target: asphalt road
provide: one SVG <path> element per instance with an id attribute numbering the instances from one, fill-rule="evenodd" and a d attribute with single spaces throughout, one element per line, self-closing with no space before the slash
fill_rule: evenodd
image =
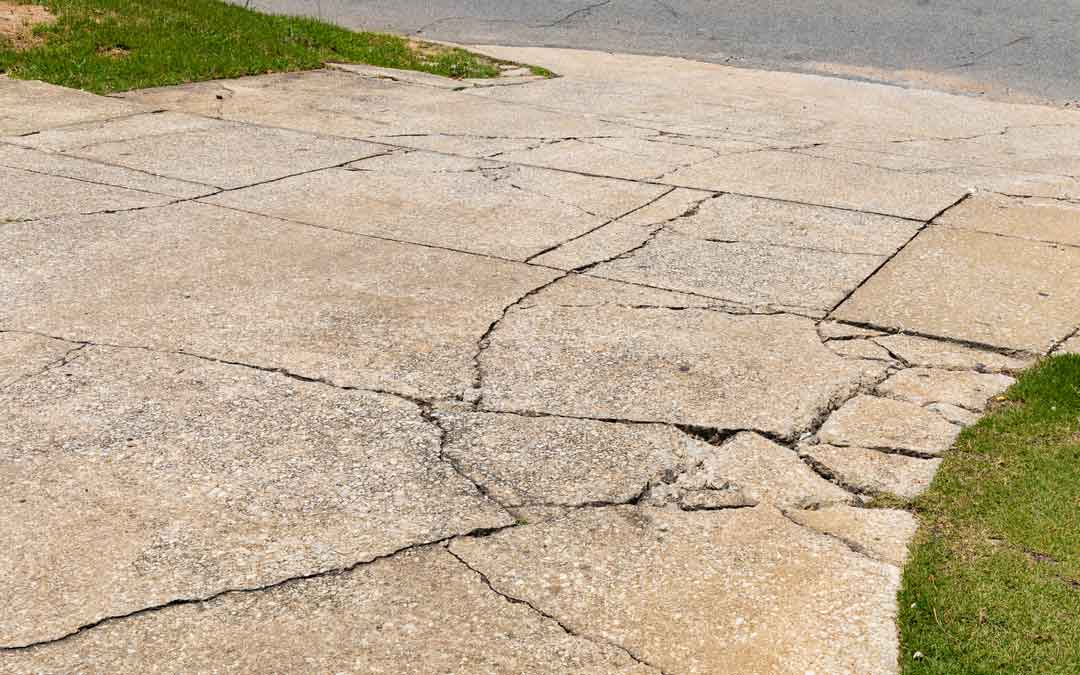
<path id="1" fill-rule="evenodd" d="M 1080 0 L 397 0 L 249 0 L 248 4 L 267 11 L 317 16 L 352 28 L 388 31 L 462 43 L 568 47 L 680 56 L 734 65 L 830 74 L 952 91 L 1001 99 L 1039 101 L 1080 107 Z"/>

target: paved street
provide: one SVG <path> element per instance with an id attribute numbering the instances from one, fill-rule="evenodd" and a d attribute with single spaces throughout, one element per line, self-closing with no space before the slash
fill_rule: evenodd
<path id="1" fill-rule="evenodd" d="M 550 67 L 563 77 L 470 82 L 356 66 L 169 87 L 108 97 L 0 77 L 0 492 L 7 516 L 0 522 L 0 672 L 729 673 L 889 673 L 897 670 L 896 592 L 915 517 L 903 510 L 864 507 L 875 493 L 912 497 L 925 489 L 955 436 L 1041 354 L 1080 349 L 1080 112 L 833 79 L 649 57 L 547 49 L 489 48 L 492 55 Z"/>
<path id="2" fill-rule="evenodd" d="M 251 0 L 245 3 L 263 10 L 316 16 L 358 29 L 382 30 L 462 43 L 563 47 L 677 56 L 746 67 L 821 73 L 1017 101 L 1025 100 L 1080 105 L 1080 0 L 1037 0 L 1033 2 L 986 0 L 881 2 L 874 0 L 829 0 L 822 2 L 707 0 L 351 0 Z"/>

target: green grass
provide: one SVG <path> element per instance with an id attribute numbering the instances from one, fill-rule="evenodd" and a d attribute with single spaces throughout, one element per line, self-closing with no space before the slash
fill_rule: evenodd
<path id="1" fill-rule="evenodd" d="M 1048 360 L 1028 371 L 1010 391 L 999 409 L 962 434 L 955 449 L 948 454 L 930 490 L 913 504 L 923 522 L 904 575 L 900 596 L 901 664 L 906 675 L 1007 673 L 1080 674 L 1080 356 L 1063 356 Z"/>
<path id="2" fill-rule="evenodd" d="M 462 50 L 423 43 L 419 48 L 405 38 L 377 33 L 355 32 L 311 19 L 267 15 L 216 0 L 34 0 L 35 4 L 47 6 L 58 18 L 57 22 L 36 27 L 37 44 L 20 51 L 0 37 L 0 69 L 17 78 L 38 79 L 56 84 L 102 93 L 212 79 L 317 68 L 329 61 L 361 63 L 394 68 L 418 70 L 456 78 L 496 77 L 501 62 Z"/>

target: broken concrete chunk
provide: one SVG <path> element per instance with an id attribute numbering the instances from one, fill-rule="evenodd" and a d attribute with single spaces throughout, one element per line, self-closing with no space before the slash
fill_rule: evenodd
<path id="1" fill-rule="evenodd" d="M 819 335 L 826 340 L 833 340 L 851 338 L 876 337 L 884 335 L 882 331 L 855 326 L 833 321 L 823 321 L 818 326 Z"/>
<path id="2" fill-rule="evenodd" d="M 85 624 L 182 599 L 210 597 L 228 589 L 258 588 L 293 577 L 339 569 L 411 546 L 475 530 L 509 525 L 513 519 L 440 458 L 438 431 L 412 402 L 386 395 L 340 389 L 254 369 L 137 349 L 86 347 L 75 360 L 0 390 L 0 469 L 0 503 L 10 505 L 0 523 L 0 539 L 6 542 L 0 584 L 6 607 L 0 618 L 0 646 L 11 647 L 60 637 Z"/>
<path id="3" fill-rule="evenodd" d="M 506 672 L 560 675 L 567 673 L 613 673 L 629 675 L 656 673 L 615 647 L 571 634 L 525 605 L 508 601 L 491 590 L 481 578 L 446 551 L 436 547 L 412 550 L 344 572 L 289 582 L 253 593 L 229 592 L 208 601 L 180 604 L 105 623 L 67 639 L 28 650 L 0 652 L 0 671 L 57 674 L 89 671 L 116 674 L 222 672 L 352 672 L 421 675 L 438 672 L 486 673 Z"/>
<path id="4" fill-rule="evenodd" d="M 1000 353 L 976 349 L 951 342 L 900 334 L 873 338 L 876 342 L 910 365 L 946 369 L 971 370 L 979 372 L 989 372 L 1018 371 L 1030 366 L 1035 360 L 1030 357 L 1005 355 Z"/>
<path id="5" fill-rule="evenodd" d="M 908 544 L 916 532 L 918 524 L 914 516 L 906 511 L 890 509 L 872 509 L 839 505 L 823 507 L 817 510 L 794 510 L 785 514 L 794 521 L 828 535 L 841 539 L 860 552 L 887 563 L 902 567 L 906 559 Z"/>
<path id="6" fill-rule="evenodd" d="M 489 537 L 457 539 L 450 544 L 450 550 L 484 574 L 498 591 L 527 602 L 553 616 L 577 634 L 617 644 L 662 671 L 672 673 L 765 673 L 803 675 L 807 672 L 892 673 L 898 656 L 894 621 L 899 572 L 895 567 L 855 553 L 841 542 L 795 524 L 771 506 L 715 511 L 685 511 L 624 506 L 581 510 L 559 520 L 507 530 Z M 835 642 L 837 635 L 844 635 L 843 649 L 822 648 Z"/>
<path id="7" fill-rule="evenodd" d="M 859 492 L 870 494 L 887 493 L 906 498 L 916 497 L 928 488 L 942 460 L 916 458 L 857 447 L 839 447 L 823 444 L 801 446 L 798 452 L 822 472 L 828 474 L 837 482 Z"/>
<path id="8" fill-rule="evenodd" d="M 847 358 L 853 358 L 883 361 L 892 361 L 892 357 L 887 350 L 872 341 L 864 339 L 851 339 L 849 340 L 834 340 L 826 342 L 827 346 L 834 352 Z"/>
<path id="9" fill-rule="evenodd" d="M 922 368 L 913 368 L 899 371 L 877 387 L 877 394 L 903 400 L 924 406 L 933 403 L 945 403 L 975 411 L 983 411 L 989 398 L 1004 391 L 1015 382 L 1014 378 L 1000 374 L 988 374 L 966 371 L 953 371 Z"/>
<path id="10" fill-rule="evenodd" d="M 602 503 L 624 503 L 641 496 L 651 482 L 680 473 L 712 447 L 668 425 L 622 424 L 554 417 L 526 417 L 510 414 L 480 413 L 437 413 L 438 422 L 446 431 L 443 453 L 500 504 L 509 507 L 554 505 L 569 506 Z"/>
<path id="11" fill-rule="evenodd" d="M 947 420 L 962 427 L 970 426 L 976 423 L 980 419 L 981 415 L 966 409 L 947 403 L 932 403 L 924 406 L 926 409 L 937 413 Z"/>
<path id="12" fill-rule="evenodd" d="M 818 432 L 819 441 L 828 444 L 890 450 L 927 455 L 939 455 L 951 446 L 960 429 L 934 413 L 909 402 L 864 395 L 854 398 L 832 413 Z"/>
<path id="13" fill-rule="evenodd" d="M 540 305 L 510 311 L 491 336 L 488 348 L 480 355 L 485 407 L 496 411 L 537 412 L 578 417 L 666 422 L 730 430 L 750 429 L 792 438 L 811 424 L 831 403 L 853 392 L 865 375 L 860 364 L 839 358 L 821 344 L 812 321 L 794 316 L 734 316 L 711 310 L 640 309 L 616 306 L 566 307 Z"/>
<path id="14" fill-rule="evenodd" d="M 702 464 L 680 477 L 675 486 L 689 491 L 720 490 L 733 486 L 749 500 L 772 504 L 782 509 L 803 508 L 832 503 L 849 503 L 853 501 L 853 495 L 820 477 L 798 458 L 795 452 L 754 433 L 744 432 L 738 434 L 705 456 Z"/>

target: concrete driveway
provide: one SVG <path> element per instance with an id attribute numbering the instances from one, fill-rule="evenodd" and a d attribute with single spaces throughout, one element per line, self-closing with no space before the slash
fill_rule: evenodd
<path id="1" fill-rule="evenodd" d="M 896 670 L 895 596 L 914 519 L 907 511 L 864 508 L 875 493 L 913 497 L 926 488 L 951 441 L 1023 367 L 1051 351 L 1077 348 L 1080 297 L 1080 113 L 810 76 L 754 71 L 669 59 L 554 50 L 489 48 L 493 54 L 548 66 L 564 77 L 472 83 L 351 66 L 141 91 L 110 98 L 0 77 L 0 451 L 2 504 L 0 672 L 888 673 Z"/>

